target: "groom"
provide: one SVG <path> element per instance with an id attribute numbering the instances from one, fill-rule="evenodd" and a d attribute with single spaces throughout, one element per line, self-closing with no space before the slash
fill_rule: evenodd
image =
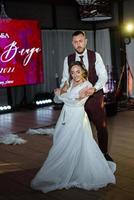
<path id="1" fill-rule="evenodd" d="M 105 111 L 104 104 L 103 90 L 102 90 L 105 85 L 107 81 L 107 72 L 104 65 L 103 61 L 99 53 L 93 51 L 86 48 L 87 44 L 87 39 L 84 31 L 75 31 L 72 35 L 72 45 L 74 49 L 75 52 L 65 57 L 64 64 L 63 72 L 63 76 L 61 82 L 61 87 L 64 85 L 65 81 L 69 81 L 69 73 L 68 68 L 72 61 L 77 60 L 83 62 L 83 63 L 88 71 L 88 79 L 93 85 L 93 87 L 88 89 L 83 89 L 80 94 L 81 99 L 82 98 L 88 96 L 90 96 L 89 97 L 85 105 L 85 110 L 89 118 L 89 120 L 91 120 L 95 126 L 97 131 L 98 144 L 101 150 L 105 157 L 107 161 L 113 161 L 113 159 L 109 156 L 108 151 L 108 132 L 107 128 Z"/>

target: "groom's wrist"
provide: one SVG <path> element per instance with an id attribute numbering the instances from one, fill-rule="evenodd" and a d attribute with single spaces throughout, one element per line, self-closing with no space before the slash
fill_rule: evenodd
<path id="1" fill-rule="evenodd" d="M 94 87 L 93 86 L 94 92 L 94 93 L 98 90 Z"/>

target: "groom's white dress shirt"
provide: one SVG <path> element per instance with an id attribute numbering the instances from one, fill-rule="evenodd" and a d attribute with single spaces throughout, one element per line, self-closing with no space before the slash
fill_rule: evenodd
<path id="1" fill-rule="evenodd" d="M 103 88 L 105 85 L 107 81 L 108 77 L 106 69 L 102 59 L 99 53 L 95 52 L 96 60 L 95 65 L 96 73 L 98 77 L 98 81 L 95 83 L 94 87 L 95 87 L 97 91 Z M 64 84 L 64 82 L 69 80 L 68 62 L 68 56 L 66 56 L 64 60 L 63 71 L 61 83 L 60 87 L 61 85 L 61 88 Z M 82 53 L 84 54 L 78 54 L 76 51 L 76 55 L 75 59 L 76 61 L 80 61 L 80 57 L 78 56 L 83 56 L 83 61 L 86 68 L 88 71 L 89 64 L 87 63 L 91 61 L 88 61 L 87 49 L 84 49 L 86 50 Z"/>

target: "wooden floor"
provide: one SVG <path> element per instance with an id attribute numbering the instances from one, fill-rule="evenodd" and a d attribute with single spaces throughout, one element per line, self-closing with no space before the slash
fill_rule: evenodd
<path id="1" fill-rule="evenodd" d="M 117 181 L 117 185 L 110 185 L 105 188 L 101 189 L 97 191 L 88 191 L 80 189 L 73 188 L 68 190 L 63 190 L 55 191 L 45 194 L 35 191 L 30 188 L 30 182 L 36 172 L 42 164 L 45 159 L 50 148 L 52 144 L 52 137 L 43 135 L 29 135 L 25 133 L 28 128 L 35 128 L 53 125 L 55 124 L 59 115 L 60 110 L 54 110 L 53 107 L 45 107 L 34 110 L 24 110 L 17 112 L 9 113 L 0 115 L 0 130 L 4 133 L 17 133 L 21 137 L 27 140 L 27 143 L 19 145 L 10 145 L 0 144 L 0 200 L 75 200 L 73 199 L 82 200 L 134 200 L 134 109 L 117 112 L 117 114 L 111 117 L 108 117 L 109 139 L 109 150 L 117 165 L 116 177 Z M 94 136 L 96 137 L 94 126 L 93 128 Z M 97 165 L 96 168 L 97 171 Z"/>

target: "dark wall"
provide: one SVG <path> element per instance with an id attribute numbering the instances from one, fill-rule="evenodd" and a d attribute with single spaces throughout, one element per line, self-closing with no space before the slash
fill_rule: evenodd
<path id="1" fill-rule="evenodd" d="M 8 16 L 13 19 L 35 19 L 39 20 L 41 29 L 67 29 L 78 30 L 76 29 L 90 30 L 106 28 L 110 28 L 112 31 L 111 37 L 113 62 L 113 66 L 118 66 L 118 68 L 120 64 L 119 59 L 120 59 L 119 55 L 119 51 L 117 58 L 115 52 L 120 48 L 119 35 L 117 34 L 121 34 L 117 31 L 115 31 L 119 25 L 120 21 L 120 13 L 119 9 L 120 5 L 118 1 L 111 1 L 113 2 L 111 7 L 112 13 L 112 18 L 111 20 L 96 22 L 85 22 L 80 20 L 79 6 L 78 5 L 75 0 L 22 0 L 24 1 L 18 0 L 4 0 L 5 10 Z M 118 77 L 119 70 L 115 69 L 115 74 L 117 71 L 117 75 Z"/>
<path id="2" fill-rule="evenodd" d="M 84 22 L 80 20 L 79 11 L 78 5 L 75 0 L 54 0 L 32 0 L 23 1 L 11 0 L 5 0 L 4 3 L 6 12 L 9 17 L 15 19 L 37 19 L 40 21 L 40 25 L 42 29 L 80 29 L 91 30 L 92 28 L 92 24 L 95 22 Z M 101 28 L 105 28 L 109 27 L 118 26 L 118 20 L 117 3 L 115 2 L 111 8 L 113 12 L 113 19 L 106 22 L 99 22 L 96 24 L 96 28 L 100 29 Z"/>
<path id="3" fill-rule="evenodd" d="M 78 29 L 89 30 L 106 28 L 110 28 L 111 38 L 111 44 L 112 60 L 114 77 L 117 81 L 120 77 L 121 70 L 124 63 L 124 59 L 125 55 L 122 50 L 124 48 L 123 39 L 120 32 L 120 25 L 125 19 L 129 15 L 128 19 L 134 15 L 133 8 L 133 4 L 134 6 L 133 0 L 120 0 L 116 1 L 116 0 L 111 1 L 112 3 L 111 10 L 112 8 L 112 19 L 107 21 L 95 22 L 84 22 L 80 20 L 79 10 L 78 5 L 75 0 L 19 0 L 3 0 L 5 7 L 6 14 L 13 19 L 35 19 L 39 20 L 41 29 L 69 29 L 76 30 Z M 126 6 L 123 8 L 124 1 Z M 10 91 L 9 94 L 9 99 L 11 99 L 10 96 Z"/>
<path id="4" fill-rule="evenodd" d="M 35 19 L 39 20 L 41 29 L 67 29 L 78 30 L 76 29 L 90 30 L 106 28 L 110 28 L 111 32 L 112 55 L 112 65 L 113 63 L 115 77 L 118 79 L 120 72 L 120 68 L 122 65 L 122 61 L 119 60 L 121 59 L 120 52 L 120 46 L 122 42 L 121 39 L 120 35 L 120 31 L 118 31 L 119 24 L 122 23 L 123 18 L 122 14 L 123 10 L 122 6 L 123 4 L 123 0 L 121 1 L 111 1 L 113 2 L 111 7 L 112 13 L 112 19 L 107 21 L 93 22 L 85 22 L 80 20 L 79 9 L 78 5 L 75 0 L 22 0 L 24 1 L 16 0 L 5 0 L 4 3 L 5 6 L 5 10 L 8 16 L 13 19 Z"/>

